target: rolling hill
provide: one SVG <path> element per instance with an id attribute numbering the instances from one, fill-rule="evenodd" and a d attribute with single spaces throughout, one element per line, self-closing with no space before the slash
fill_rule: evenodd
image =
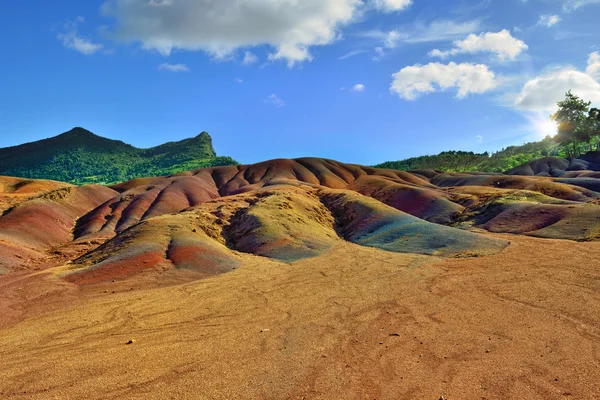
<path id="1" fill-rule="evenodd" d="M 140 149 L 120 141 L 100 137 L 85 129 L 77 127 L 63 134 L 47 139 L 12 147 L 0 149 L 0 175 L 37 179 L 57 180 L 77 184 L 88 184 L 92 183 L 107 184 L 119 182 L 140 177 L 168 175 L 182 171 L 198 168 L 238 164 L 229 157 L 218 157 L 212 145 L 212 140 L 209 134 L 204 132 L 195 137 L 176 142 L 171 142 L 148 149 Z"/>
<path id="2" fill-rule="evenodd" d="M 131 276 L 145 270 L 169 265 L 210 274 L 223 272 L 235 267 L 235 252 L 249 253 L 288 262 L 321 255 L 339 240 L 390 251 L 447 256 L 479 255 L 497 251 L 503 244 L 467 230 L 471 228 L 497 233 L 520 234 L 544 238 L 588 241 L 598 239 L 600 189 L 595 178 L 579 178 L 594 171 L 577 171 L 560 177 L 514 175 L 471 173 L 446 173 L 430 170 L 403 171 L 379 169 L 315 158 L 279 159 L 256 164 L 202 168 L 165 177 L 140 178 L 110 186 L 92 185 L 76 186 L 54 182 L 24 181 L 7 178 L 0 179 L 6 200 L 0 223 L 0 266 L 6 270 L 25 266 L 20 257 L 33 260 L 82 247 L 90 251 L 72 264 L 71 280 L 90 282 L 116 274 L 121 277 Z"/>

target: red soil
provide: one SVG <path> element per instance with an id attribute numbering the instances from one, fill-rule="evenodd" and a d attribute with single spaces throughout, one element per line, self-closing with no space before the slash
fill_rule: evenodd
<path id="1" fill-rule="evenodd" d="M 231 209 L 226 217 L 219 214 L 225 209 L 209 205 L 210 220 L 195 228 L 200 230 L 213 229 L 212 238 L 236 250 L 273 257 L 316 255 L 331 245 L 329 237 L 336 236 L 333 225 L 307 225 L 297 220 L 310 220 L 316 216 L 303 206 L 280 213 L 276 206 L 263 202 L 251 212 L 234 216 L 236 212 L 262 200 L 254 196 L 262 188 L 299 187 L 300 191 L 290 196 L 304 198 L 312 188 L 351 190 L 424 220 L 447 225 L 471 225 L 494 232 L 526 234 L 535 236 L 589 240 L 598 237 L 600 229 L 597 208 L 600 201 L 600 193 L 585 187 L 595 188 L 593 183 L 552 178 L 475 174 L 454 174 L 425 171 L 408 172 L 378 169 L 340 163 L 330 160 L 307 158 L 294 160 L 279 159 L 252 165 L 208 168 L 166 177 L 137 179 L 107 188 L 92 186 L 80 188 L 68 187 L 46 193 L 20 203 L 0 218 L 0 243 L 5 243 L 2 248 L 4 271 L 24 265 L 20 260 L 51 254 L 72 243 L 84 246 L 73 254 L 79 255 L 86 247 L 90 249 L 111 239 L 122 242 L 120 235 L 132 228 L 137 232 L 124 248 L 109 246 L 113 258 L 118 254 L 126 254 L 132 244 L 140 243 L 139 251 L 144 253 L 145 245 L 158 246 L 161 257 L 155 256 L 151 267 L 156 269 L 158 264 L 174 265 L 167 255 L 170 242 L 188 228 L 169 229 L 167 221 L 137 229 L 137 224 L 216 202 L 222 205 L 228 197 L 246 193 L 250 196 Z M 60 183 L 38 181 L 26 182 L 5 178 L 2 188 L 6 193 L 28 192 L 56 186 Z M 90 267 L 108 258 L 101 249 L 82 264 Z M 231 266 L 210 266 L 214 257 L 206 256 L 206 270 L 229 270 Z M 258 225 L 243 231 L 243 216 Z M 210 252 L 201 244 L 185 252 Z M 113 261 L 120 266 L 124 261 L 120 258 Z M 324 233 L 311 238 L 322 229 Z M 174 252 L 180 259 L 186 258 Z"/>

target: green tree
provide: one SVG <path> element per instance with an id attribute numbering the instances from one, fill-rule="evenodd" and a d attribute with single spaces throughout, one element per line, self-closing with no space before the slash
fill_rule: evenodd
<path id="1" fill-rule="evenodd" d="M 600 151 L 600 109 L 596 108 L 591 108 L 588 114 L 586 125 L 586 129 L 588 130 L 591 141 L 596 144 L 596 151 Z M 590 151 L 592 146 L 590 144 Z"/>
<path id="2" fill-rule="evenodd" d="M 589 142 L 590 139 L 588 129 L 586 128 L 589 109 L 591 102 L 587 102 L 575 95 L 569 90 L 565 95 L 565 100 L 558 102 L 558 110 L 550 118 L 558 123 L 558 132 L 554 139 L 558 143 L 564 146 L 568 150 L 568 145 L 571 144 L 573 151 L 573 157 L 579 156 L 578 146 L 578 142 Z"/>

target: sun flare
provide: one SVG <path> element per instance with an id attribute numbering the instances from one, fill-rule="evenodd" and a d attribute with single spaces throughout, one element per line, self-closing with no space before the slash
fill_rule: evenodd
<path id="1" fill-rule="evenodd" d="M 542 115 L 531 118 L 531 122 L 534 130 L 537 135 L 541 138 L 548 136 L 552 136 L 556 135 L 557 131 L 557 126 L 556 122 L 552 121 L 548 116 L 540 116 Z"/>

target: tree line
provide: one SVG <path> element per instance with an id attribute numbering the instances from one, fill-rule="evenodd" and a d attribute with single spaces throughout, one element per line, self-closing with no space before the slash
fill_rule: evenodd
<path id="1" fill-rule="evenodd" d="M 389 161 L 375 166 L 375 167 L 402 170 L 432 169 L 447 172 L 470 172 L 474 171 L 485 172 L 504 172 L 523 164 L 539 158 L 551 156 L 560 157 L 567 155 L 548 135 L 544 140 L 516 146 L 510 146 L 494 153 L 478 153 L 463 151 L 447 151 L 434 155 L 420 156 L 398 161 Z"/>

